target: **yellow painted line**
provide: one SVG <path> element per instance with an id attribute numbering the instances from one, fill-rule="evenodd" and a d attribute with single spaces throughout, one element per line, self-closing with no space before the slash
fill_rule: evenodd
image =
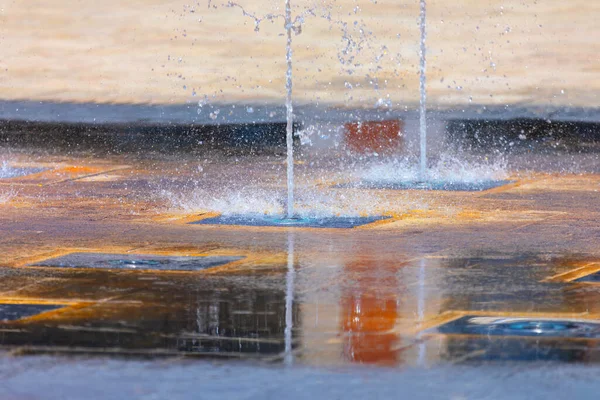
<path id="1" fill-rule="evenodd" d="M 60 165 L 52 164 L 51 166 L 39 164 L 35 166 L 49 169 L 33 174 L 0 180 L 0 185 L 38 186 L 47 186 L 81 179 L 104 174 L 130 168 L 128 165 L 110 166 L 97 166 L 93 165 L 89 166 L 85 165 L 78 166 L 68 165 Z M 60 174 L 67 175 L 74 175 L 69 177 L 61 177 Z M 77 176 L 78 170 L 81 170 L 81 174 Z M 87 168 L 88 173 L 84 172 Z"/>
<path id="2" fill-rule="evenodd" d="M 396 222 L 398 220 L 397 216 L 391 215 L 386 215 L 384 214 L 380 216 L 385 217 L 385 218 L 366 224 L 358 226 L 350 229 L 361 230 L 366 230 L 378 227 Z"/>
<path id="3" fill-rule="evenodd" d="M 21 318 L 17 320 L 11 321 L 8 323 L 15 324 L 25 324 L 38 321 L 43 321 L 54 318 L 67 311 L 71 311 L 85 308 L 93 304 L 93 302 L 89 302 L 73 301 L 61 299 L 47 299 L 25 298 L 0 298 L 0 304 L 11 304 L 50 305 L 63 306 L 60 308 L 46 311 L 27 317 Z"/>
<path id="4" fill-rule="evenodd" d="M 528 179 L 513 179 L 509 178 L 507 180 L 515 181 L 514 182 L 486 190 L 478 192 L 476 192 L 476 197 L 482 197 L 486 195 L 501 193 L 510 190 L 514 189 L 533 182 L 537 180 L 532 178 Z"/>
<path id="5" fill-rule="evenodd" d="M 44 305 L 60 305 L 69 306 L 78 304 L 83 303 L 77 300 L 55 299 L 25 298 L 27 297 L 0 297 L 0 304 L 21 304 Z M 85 304 L 88 305 L 93 302 L 89 302 Z"/>
<path id="6" fill-rule="evenodd" d="M 594 273 L 600 271 L 600 263 L 593 262 L 584 265 L 584 266 L 562 273 L 558 274 L 542 280 L 542 282 L 571 282 L 575 280 Z M 580 283 L 585 283 L 584 281 Z"/>
<path id="7" fill-rule="evenodd" d="M 63 307 L 55 310 L 51 310 L 47 311 L 34 315 L 30 317 L 20 319 L 12 322 L 29 323 L 39 321 L 43 321 L 54 318 L 62 314 L 67 311 L 72 311 L 84 308 L 89 306 L 91 304 L 85 304 L 79 303 L 77 304 Z"/>
<path id="8" fill-rule="evenodd" d="M 79 176 L 54 181 L 44 184 L 44 186 L 52 185 L 66 182 L 75 181 L 87 178 L 101 175 L 122 170 L 129 168 L 131 166 L 123 165 L 124 166 L 119 166 L 111 168 L 101 170 L 97 172 Z"/>

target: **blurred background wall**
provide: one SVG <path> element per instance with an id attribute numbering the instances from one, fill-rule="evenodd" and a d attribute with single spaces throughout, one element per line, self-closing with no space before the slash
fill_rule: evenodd
<path id="1" fill-rule="evenodd" d="M 282 103 L 284 98 L 285 46 L 283 19 L 264 19 L 255 32 L 255 19 L 266 15 L 283 13 L 284 0 L 237 0 L 241 8 L 224 1 L 118 0 L 0 0 L 0 100 L 32 100 L 65 102 L 176 104 L 201 101 L 218 102 Z M 430 0 L 428 4 L 429 94 L 432 104 L 451 106 L 470 104 L 522 104 L 599 107 L 600 71 L 600 2 L 585 0 Z M 418 101 L 418 1 L 338 0 L 316 2 L 292 0 L 295 15 L 304 16 L 301 33 L 294 37 L 294 56 L 295 98 L 297 102 L 370 107 L 376 106 L 413 107 Z"/>

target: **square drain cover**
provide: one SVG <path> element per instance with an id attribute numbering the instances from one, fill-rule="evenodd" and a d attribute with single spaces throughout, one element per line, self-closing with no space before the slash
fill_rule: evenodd
<path id="1" fill-rule="evenodd" d="M 26 176 L 39 173 L 47 170 L 47 168 L 25 167 L 11 167 L 5 164 L 0 166 L 0 179 L 7 179 Z"/>
<path id="2" fill-rule="evenodd" d="M 432 329 L 428 331 L 445 334 L 496 336 L 551 337 L 572 338 L 600 338 L 600 321 L 588 320 L 543 318 L 519 317 L 465 316 Z"/>
<path id="3" fill-rule="evenodd" d="M 179 257 L 152 255 L 124 254 L 91 253 L 73 253 L 63 256 L 29 264 L 29 266 L 46 267 L 73 268 L 114 269 L 139 270 L 178 271 L 197 271 L 207 269 L 243 259 L 245 257 L 235 256 L 217 256 Z"/>
<path id="4" fill-rule="evenodd" d="M 17 320 L 33 316 L 41 313 L 58 309 L 65 306 L 59 305 L 55 305 L 47 304 L 49 305 L 26 304 L 0 304 L 0 322 L 16 321 Z"/>
<path id="5" fill-rule="evenodd" d="M 366 189 L 378 189 L 401 190 L 417 190 L 440 191 L 464 191 L 471 192 L 484 191 L 505 185 L 514 182 L 506 180 L 494 180 L 474 182 L 465 182 L 437 181 L 414 181 L 396 182 L 374 181 L 364 181 L 353 184 L 340 185 L 336 187 L 350 187 Z"/>
<path id="6" fill-rule="evenodd" d="M 287 219 L 280 216 L 254 215 L 222 215 L 220 216 L 202 219 L 191 223 L 192 224 L 215 225 L 232 225 L 245 226 L 268 227 L 296 227 L 319 228 L 339 228 L 346 229 L 361 226 L 390 218 L 386 216 L 360 217 L 335 217 L 315 218 L 317 217 Z"/>

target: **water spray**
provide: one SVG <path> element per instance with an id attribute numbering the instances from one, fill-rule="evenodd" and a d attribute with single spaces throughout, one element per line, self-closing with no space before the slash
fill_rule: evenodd
<path id="1" fill-rule="evenodd" d="M 287 218 L 290 219 L 294 218 L 294 182 L 293 143 L 293 116 L 292 93 L 292 35 L 293 25 L 291 17 L 291 9 L 290 0 L 285 0 L 285 26 L 287 35 L 286 50 L 286 60 L 287 64 L 286 79 L 286 118 L 287 122 L 286 129 L 287 163 Z"/>
<path id="2" fill-rule="evenodd" d="M 426 28 L 426 0 L 420 0 L 420 32 L 421 36 L 420 45 L 420 122 L 420 179 L 424 182 L 427 178 L 427 130 L 426 111 L 427 107 L 426 86 L 426 39 L 427 35 Z"/>

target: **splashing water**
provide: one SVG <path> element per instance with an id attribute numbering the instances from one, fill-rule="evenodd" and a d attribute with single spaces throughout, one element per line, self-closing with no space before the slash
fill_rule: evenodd
<path id="1" fill-rule="evenodd" d="M 297 195 L 295 207 L 295 218 L 359 217 L 393 214 L 413 209 L 420 209 L 427 208 L 427 204 L 421 199 L 417 201 L 404 198 L 399 194 L 379 193 L 371 193 L 364 191 L 337 189 L 313 188 L 304 188 Z M 214 191 L 196 187 L 188 192 L 162 190 L 161 195 L 162 199 L 166 200 L 170 208 L 188 213 L 195 213 L 205 211 L 217 212 L 225 216 L 238 215 L 262 215 L 280 217 L 285 217 L 285 206 L 281 200 L 281 191 L 253 187 L 251 188 L 227 188 L 218 193 Z"/>
<path id="2" fill-rule="evenodd" d="M 427 173 L 427 130 L 426 111 L 427 107 L 426 86 L 426 39 L 427 35 L 426 28 L 426 0 L 420 0 L 420 33 L 421 37 L 420 44 L 420 124 L 420 175 L 419 180 L 425 181 L 428 178 Z"/>
<path id="3" fill-rule="evenodd" d="M 7 161 L 2 161 L 0 164 L 0 179 L 6 178 L 10 178 L 16 176 L 14 169 L 10 167 Z M 15 190 L 11 188 L 7 189 L 3 188 L 0 188 L 0 204 L 5 204 L 10 202 L 16 195 Z"/>
<path id="4" fill-rule="evenodd" d="M 13 168 L 10 167 L 7 161 L 2 161 L 0 164 L 0 179 L 5 178 L 10 178 L 15 176 L 15 172 L 14 172 Z"/>
<path id="5" fill-rule="evenodd" d="M 460 183 L 478 183 L 503 180 L 508 177 L 506 162 L 502 161 L 474 162 L 464 161 L 457 158 L 445 155 L 427 170 L 427 180 L 433 182 Z M 414 163 L 407 159 L 397 159 L 387 163 L 377 164 L 373 165 L 364 172 L 359 174 L 360 179 L 369 182 L 375 182 L 383 184 L 405 183 L 422 182 L 421 169 L 414 166 Z"/>

